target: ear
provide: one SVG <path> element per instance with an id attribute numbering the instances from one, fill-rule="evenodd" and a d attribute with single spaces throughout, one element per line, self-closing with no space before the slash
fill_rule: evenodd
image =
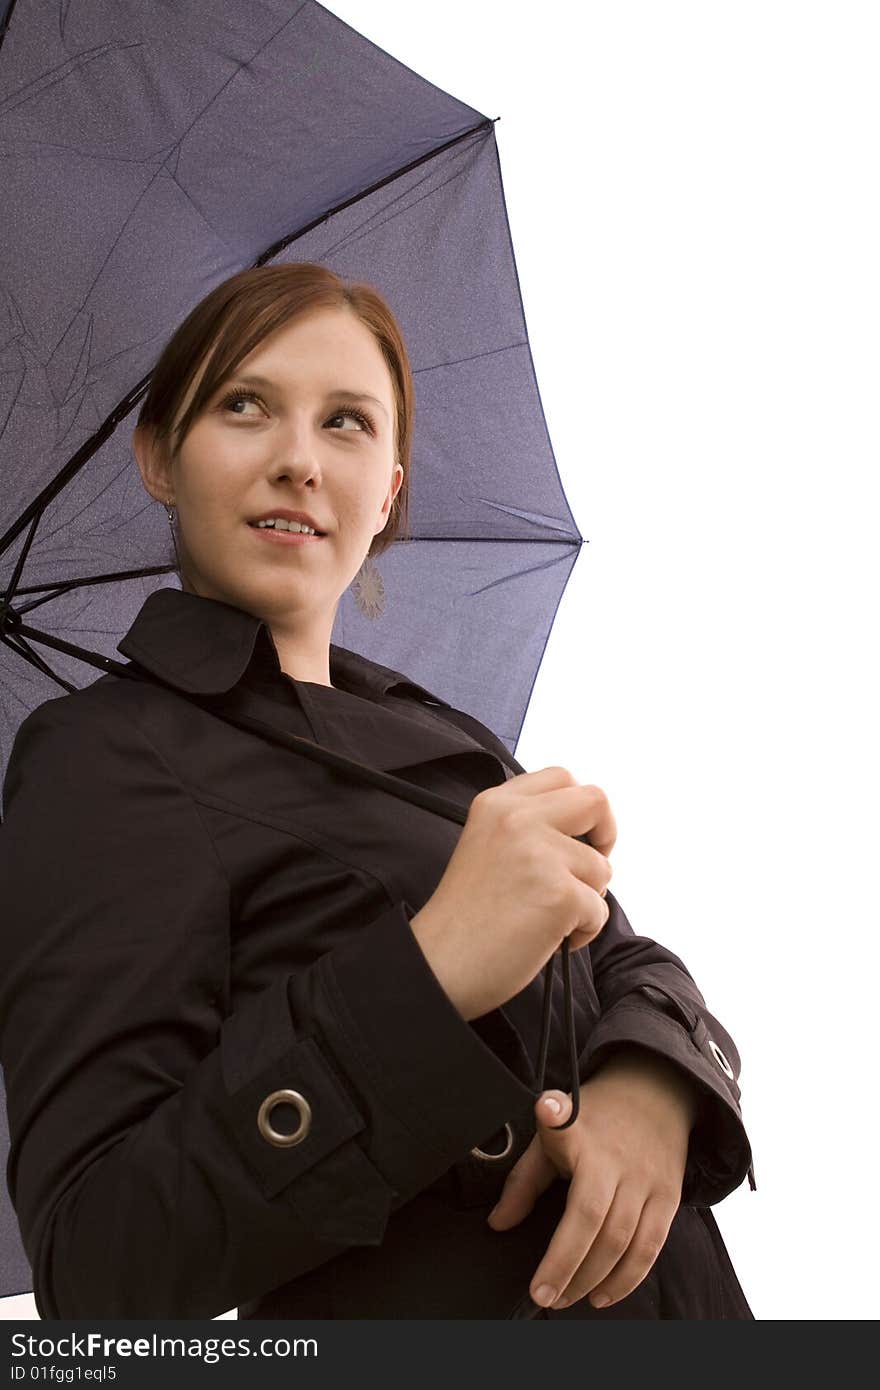
<path id="1" fill-rule="evenodd" d="M 381 510 L 381 525 L 376 528 L 373 534 L 378 534 L 386 526 L 392 504 L 403 482 L 403 467 L 398 463 L 393 470 L 391 483 Z"/>
<path id="2" fill-rule="evenodd" d="M 165 449 L 157 442 L 152 427 L 137 425 L 132 433 L 132 449 L 147 492 L 156 500 L 164 504 L 174 496 L 174 484 L 169 463 Z"/>

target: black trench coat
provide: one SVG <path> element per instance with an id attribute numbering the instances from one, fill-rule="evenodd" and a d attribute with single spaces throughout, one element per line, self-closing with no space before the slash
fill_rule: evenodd
<path id="1" fill-rule="evenodd" d="M 500 1009 L 465 1023 L 441 987 L 408 925 L 443 873 L 462 826 L 228 723 L 181 696 L 226 694 L 236 709 L 467 804 L 475 792 L 524 770 L 489 729 L 399 673 L 333 644 L 330 649 L 331 688 L 283 674 L 268 626 L 235 607 L 172 588 L 151 594 L 118 649 L 147 679 L 105 674 L 82 690 L 46 701 L 18 729 L 4 783 L 0 857 L 0 1041 L 11 1141 L 7 1176 L 42 1318 L 214 1317 L 238 1305 L 240 1317 L 504 1318 L 525 1292 L 564 1209 L 568 1181 L 557 1179 L 519 1226 L 496 1233 L 485 1222 L 508 1172 L 532 1139 L 544 972 Z M 645 1047 L 668 1057 L 693 1079 L 703 1105 L 691 1138 L 682 1201 L 661 1254 L 637 1290 L 604 1312 L 582 1300 L 550 1317 L 752 1317 L 709 1208 L 755 1174 L 739 1104 L 740 1054 L 678 957 L 633 929 L 609 890 L 610 919 L 596 941 L 571 957 L 581 1082 L 617 1047 Z M 570 1088 L 559 969 L 545 1087 Z M 288 1088 L 301 1100 L 262 1102 Z"/>

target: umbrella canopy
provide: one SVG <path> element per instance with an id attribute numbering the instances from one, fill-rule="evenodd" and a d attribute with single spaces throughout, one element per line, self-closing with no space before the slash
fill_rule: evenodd
<path id="1" fill-rule="evenodd" d="M 506 211 L 493 121 L 426 81 L 312 0 L 216 0 L 164 6 L 109 0 L 65 7 L 0 2 L 0 118 L 4 215 L 0 285 L 0 757 L 4 772 L 14 733 L 30 709 L 97 678 L 153 588 L 177 584 L 165 512 L 146 494 L 131 449 L 131 430 L 160 348 L 196 302 L 218 283 L 247 266 L 290 261 L 320 261 L 345 279 L 370 282 L 384 295 L 401 324 L 417 388 L 408 535 L 379 557 L 375 604 L 344 594 L 331 640 L 400 671 L 486 724 L 514 751 L 552 621 L 583 541 L 565 498 L 545 423 L 531 357 Z M 0 1193 L 0 1295 L 30 1289 L 30 1276 L 6 1193 Z"/>

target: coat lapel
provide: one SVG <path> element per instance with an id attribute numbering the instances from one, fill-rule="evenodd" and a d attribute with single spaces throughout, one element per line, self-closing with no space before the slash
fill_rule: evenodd
<path id="1" fill-rule="evenodd" d="M 400 713 L 357 697 L 338 687 L 327 695 L 304 687 L 302 683 L 292 683 L 288 694 L 281 686 L 269 694 L 266 688 L 243 681 L 225 696 L 222 704 L 233 714 L 251 715 L 287 732 L 312 741 L 343 756 L 384 771 L 395 771 L 443 758 L 458 757 L 489 759 L 496 770 L 501 759 L 457 726 L 431 714 L 428 720 L 407 711 L 408 700 L 402 699 Z"/>
<path id="2" fill-rule="evenodd" d="M 268 625 L 254 615 L 222 602 L 176 589 L 159 589 L 150 594 L 117 650 L 185 694 L 223 694 L 230 713 L 245 713 L 380 770 L 393 771 L 442 758 L 490 759 L 496 778 L 500 764 L 502 779 L 522 770 L 498 738 L 476 721 L 404 675 L 334 643 L 330 648 L 330 675 L 334 689 L 291 678 L 282 671 Z"/>
<path id="3" fill-rule="evenodd" d="M 298 692 L 317 741 L 337 752 L 384 770 L 395 770 L 457 755 L 497 758 L 457 725 L 448 722 L 438 713 L 405 697 L 388 697 L 399 703 L 399 709 L 356 697 L 341 689 L 331 692 L 329 701 L 324 691 L 300 687 Z"/>

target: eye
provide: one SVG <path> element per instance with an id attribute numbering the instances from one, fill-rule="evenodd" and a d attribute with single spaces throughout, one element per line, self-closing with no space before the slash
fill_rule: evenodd
<path id="1" fill-rule="evenodd" d="M 376 431 L 372 419 L 367 415 L 354 407 L 344 407 L 328 417 L 328 423 L 348 417 L 358 422 L 362 431 L 371 434 Z M 242 387 L 233 387 L 223 398 L 219 407 L 222 412 L 237 401 L 247 401 L 265 404 L 256 392 Z M 241 418 L 249 418 L 241 412 L 233 412 Z"/>
<path id="2" fill-rule="evenodd" d="M 371 419 L 359 410 L 350 407 L 346 407 L 330 416 L 327 422 L 342 419 L 348 417 L 358 421 L 363 431 L 370 433 L 374 433 L 374 429 Z"/>
<path id="3" fill-rule="evenodd" d="M 223 410 L 231 403 L 238 401 L 251 401 L 263 404 L 262 400 L 255 392 L 239 387 L 235 387 L 225 395 L 220 404 L 220 409 Z M 241 412 L 235 412 L 237 415 Z"/>

